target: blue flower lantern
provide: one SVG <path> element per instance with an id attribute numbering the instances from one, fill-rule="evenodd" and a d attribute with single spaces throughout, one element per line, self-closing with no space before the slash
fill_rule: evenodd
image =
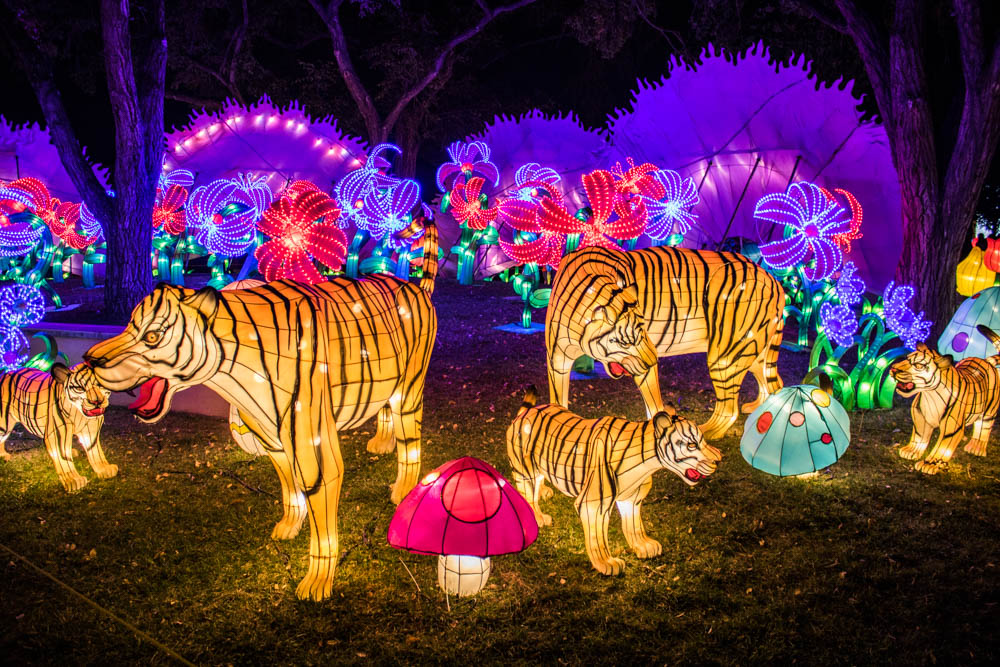
<path id="1" fill-rule="evenodd" d="M 741 455 L 755 468 L 776 476 L 791 476 L 812 473 L 827 467 L 836 462 L 848 447 L 850 436 L 850 424 L 846 410 L 825 390 L 813 385 L 797 385 L 786 387 L 771 395 L 751 414 L 746 423 L 740 446 Z"/>

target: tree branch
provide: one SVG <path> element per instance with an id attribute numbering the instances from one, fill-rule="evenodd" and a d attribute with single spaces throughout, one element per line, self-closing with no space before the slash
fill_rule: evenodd
<path id="1" fill-rule="evenodd" d="M 807 0 L 784 0 L 783 5 L 796 12 L 806 17 L 814 20 L 837 32 L 844 34 L 849 34 L 846 22 L 843 20 L 842 15 L 827 10 L 825 6 L 817 5 L 812 3 Z"/>
<path id="2" fill-rule="evenodd" d="M 440 73 L 446 59 L 456 48 L 476 35 L 491 22 L 499 16 L 516 10 L 532 4 L 538 0 L 519 0 L 511 4 L 501 6 L 486 12 L 476 25 L 461 33 L 448 42 L 435 59 L 429 71 L 401 97 L 383 122 L 383 128 L 386 134 L 393 127 L 399 116 L 410 101 L 426 88 Z"/>
<path id="3" fill-rule="evenodd" d="M 309 0 L 310 4 L 321 18 L 329 31 L 337 64 L 348 90 L 358 107 L 369 134 L 369 141 L 375 143 L 382 140 L 381 133 L 382 127 L 379 114 L 370 94 L 361 81 L 352 62 L 339 16 L 342 0 L 332 0 L 326 7 L 322 6 L 319 0 Z"/>
<path id="4" fill-rule="evenodd" d="M 953 4 L 959 41 L 960 56 L 965 84 L 967 92 L 975 89 L 983 70 L 985 55 L 985 49 L 983 39 L 981 10 L 979 2 L 967 0 L 954 0 Z"/>
<path id="5" fill-rule="evenodd" d="M 106 75 L 116 135 L 117 150 L 112 176 L 113 181 L 116 185 L 140 171 L 142 167 L 134 151 L 120 150 L 125 146 L 142 146 L 144 142 L 144 124 L 141 115 L 132 54 L 128 0 L 101 0 L 100 5 Z"/>
<path id="6" fill-rule="evenodd" d="M 853 0 L 833 0 L 844 19 L 846 32 L 854 41 L 864 64 L 883 121 L 890 130 L 894 122 L 890 89 L 890 63 L 887 39 L 874 22 Z"/>
<path id="7" fill-rule="evenodd" d="M 194 107 L 201 107 L 207 110 L 221 108 L 222 104 L 219 100 L 192 96 L 180 92 L 172 91 L 165 91 L 165 98 L 178 102 L 188 104 Z"/>

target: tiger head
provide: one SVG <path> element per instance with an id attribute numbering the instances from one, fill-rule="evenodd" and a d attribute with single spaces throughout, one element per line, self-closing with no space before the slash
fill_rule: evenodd
<path id="1" fill-rule="evenodd" d="M 609 375 L 617 379 L 625 375 L 639 376 L 657 365 L 656 350 L 647 334 L 645 323 L 639 308 L 637 286 L 633 284 L 623 289 L 612 291 L 611 299 L 605 304 L 595 306 L 589 318 L 584 324 L 580 344 L 585 353 L 597 361 L 603 363 Z"/>
<path id="2" fill-rule="evenodd" d="M 701 431 L 694 422 L 674 414 L 659 411 L 652 419 L 656 443 L 655 450 L 659 463 L 679 476 L 688 484 L 693 486 L 701 480 L 714 472 L 721 457 L 719 450 L 706 444 Z"/>
<path id="3" fill-rule="evenodd" d="M 902 397 L 910 397 L 917 393 L 934 389 L 942 382 L 942 371 L 952 367 L 953 363 L 952 356 L 942 355 L 919 342 L 915 350 L 899 361 L 890 368 L 890 375 L 896 382 L 896 390 Z"/>
<path id="4" fill-rule="evenodd" d="M 56 383 L 62 385 L 63 389 L 58 394 L 61 405 L 67 412 L 75 410 L 90 418 L 101 417 L 109 404 L 110 392 L 99 384 L 93 370 L 86 363 L 81 363 L 70 368 L 58 363 L 53 365 L 50 371 Z"/>
<path id="5" fill-rule="evenodd" d="M 211 329 L 219 303 L 218 292 L 210 286 L 197 291 L 186 290 L 161 283 L 136 307 L 126 328 L 120 335 L 93 346 L 85 355 L 85 360 L 93 369 L 99 383 L 111 391 L 129 391 L 140 386 L 140 396 L 129 407 L 142 421 L 156 422 L 168 411 L 172 397 L 178 391 L 207 381 L 218 372 L 222 357 L 220 342 Z"/>

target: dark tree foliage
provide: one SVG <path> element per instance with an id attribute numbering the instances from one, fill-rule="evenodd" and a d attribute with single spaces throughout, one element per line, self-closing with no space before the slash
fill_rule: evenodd
<path id="1" fill-rule="evenodd" d="M 152 232 L 150 221 L 163 153 L 163 102 L 167 49 L 163 0 L 132 5 L 126 0 L 101 0 L 98 6 L 5 0 L 2 25 L 6 40 L 36 98 L 62 162 L 85 204 L 105 225 L 107 245 L 106 279 L 104 284 L 106 317 L 114 321 L 125 321 L 136 303 L 153 288 L 149 250 Z M 110 111 L 100 121 L 114 128 L 113 148 L 101 152 L 112 157 L 109 164 L 114 195 L 110 196 L 95 176 L 86 157 L 74 119 L 84 115 L 67 104 L 72 88 L 60 74 L 78 71 L 76 64 L 65 64 L 74 47 L 62 51 L 63 35 L 93 35 L 89 48 L 94 52 L 94 44 L 102 44 L 103 70 Z M 102 71 L 92 56 L 81 59 L 97 71 Z M 83 88 L 96 83 L 84 78 Z"/>

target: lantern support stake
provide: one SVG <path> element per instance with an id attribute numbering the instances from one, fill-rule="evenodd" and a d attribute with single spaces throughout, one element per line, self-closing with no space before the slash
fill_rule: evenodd
<path id="1" fill-rule="evenodd" d="M 717 245 L 716 250 L 720 250 L 722 245 L 730 230 L 740 205 L 745 197 L 746 193 L 754 175 L 762 160 L 758 154 L 755 162 L 732 213 L 724 232 Z"/>

